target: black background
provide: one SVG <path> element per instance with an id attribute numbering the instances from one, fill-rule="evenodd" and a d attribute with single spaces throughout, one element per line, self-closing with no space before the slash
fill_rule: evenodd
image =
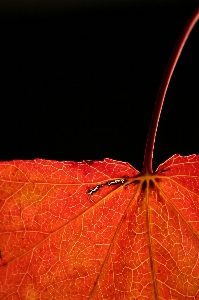
<path id="1" fill-rule="evenodd" d="M 162 75 L 175 42 L 185 23 L 199 1 L 173 1 L 160 4 L 153 2 L 115 1 L 105 5 L 87 5 L 54 7 L 48 10 L 47 6 L 42 9 L 35 6 L 32 10 L 9 9 L 1 12 L 0 23 L 1 54 L 0 61 L 1 82 L 0 121 L 1 135 L 0 160 L 46 158 L 44 159 L 81 161 L 85 159 L 100 160 L 106 157 L 129 162 L 137 169 L 141 170 L 146 140 L 154 103 Z M 199 120 L 198 104 L 199 94 L 199 22 L 194 29 L 183 51 L 168 90 L 158 130 L 154 156 L 154 168 L 177 152 L 182 155 L 199 154 L 199 140 L 198 136 Z"/>

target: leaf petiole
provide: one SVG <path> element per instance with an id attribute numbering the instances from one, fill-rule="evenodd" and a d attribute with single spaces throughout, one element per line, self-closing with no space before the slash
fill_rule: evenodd
<path id="1" fill-rule="evenodd" d="M 186 24 L 179 37 L 172 52 L 166 68 L 162 78 L 158 93 L 156 99 L 149 129 L 148 136 L 146 144 L 143 164 L 142 175 L 153 174 L 152 163 L 154 146 L 156 135 L 158 125 L 163 104 L 169 83 L 180 55 L 185 44 L 192 30 L 199 18 L 199 8 L 198 6 Z"/>

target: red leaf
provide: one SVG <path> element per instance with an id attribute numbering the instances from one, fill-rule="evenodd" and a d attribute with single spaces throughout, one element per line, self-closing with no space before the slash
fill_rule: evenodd
<path id="1" fill-rule="evenodd" d="M 43 160 L 2 162 L 0 166 L 1 188 L 1 229 L 0 242 L 1 248 L 0 299 L 146 299 L 199 299 L 198 291 L 199 283 L 199 217 L 199 156 L 192 155 L 185 157 L 175 155 L 161 165 L 153 176 L 139 176 L 137 171 L 127 163 L 106 159 L 100 162 L 60 162 Z M 112 184 L 108 185 L 107 182 L 113 182 L 117 179 L 126 179 L 125 183 Z M 97 191 L 89 195 L 88 190 L 104 183 Z"/>

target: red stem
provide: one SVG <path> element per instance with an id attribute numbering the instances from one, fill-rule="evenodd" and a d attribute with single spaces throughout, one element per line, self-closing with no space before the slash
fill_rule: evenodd
<path id="1" fill-rule="evenodd" d="M 194 12 L 188 21 L 179 37 L 170 57 L 160 85 L 155 104 L 152 117 L 147 140 L 143 164 L 142 174 L 152 174 L 153 172 L 152 166 L 153 152 L 156 134 L 157 129 L 160 116 L 164 100 L 169 83 L 174 70 L 176 65 L 185 43 L 189 36 L 194 26 L 199 18 L 199 6 Z"/>

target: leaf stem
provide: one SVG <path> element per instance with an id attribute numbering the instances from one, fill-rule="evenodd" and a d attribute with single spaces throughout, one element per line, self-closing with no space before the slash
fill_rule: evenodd
<path id="1" fill-rule="evenodd" d="M 178 39 L 172 52 L 166 68 L 164 73 L 162 79 L 157 96 L 150 125 L 145 151 L 143 165 L 142 174 L 152 174 L 153 172 L 152 166 L 153 152 L 156 135 L 157 129 L 162 108 L 167 89 L 172 75 L 176 65 L 185 43 L 187 40 L 194 26 L 199 18 L 199 7 L 198 7 L 191 16 L 180 35 Z"/>

